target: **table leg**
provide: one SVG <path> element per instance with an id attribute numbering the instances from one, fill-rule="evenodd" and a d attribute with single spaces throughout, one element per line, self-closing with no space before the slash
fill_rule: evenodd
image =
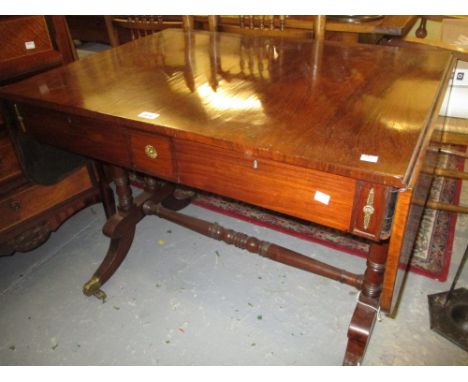
<path id="1" fill-rule="evenodd" d="M 106 217 L 108 220 L 116 211 L 115 201 L 113 192 L 109 185 L 105 175 L 104 166 L 101 162 L 93 162 L 97 173 L 98 179 L 98 183 L 101 197 Z"/>
<path id="2" fill-rule="evenodd" d="M 167 184 L 158 189 L 153 182 L 147 181 L 144 192 L 134 199 L 132 195 L 132 191 L 129 184 L 128 175 L 124 169 L 116 167 L 111 167 L 112 174 L 116 187 L 116 192 L 118 196 L 118 211 L 108 219 L 103 228 L 103 233 L 111 239 L 110 245 L 106 255 L 99 267 L 88 282 L 83 285 L 83 293 L 88 296 L 93 295 L 103 300 L 107 297 L 101 289 L 102 285 L 113 275 L 125 258 L 133 241 L 136 225 L 145 215 L 142 211 L 142 206 L 144 202 L 151 200 L 158 203 L 165 199 L 172 194 L 175 188 L 173 184 Z"/>
<path id="3" fill-rule="evenodd" d="M 366 348 L 372 332 L 379 309 L 379 299 L 382 288 L 385 265 L 388 249 L 388 242 L 384 243 L 373 243 L 371 245 L 367 261 L 367 267 L 365 272 L 363 285 L 348 331 L 348 342 L 343 365 L 360 365 L 362 361 Z"/>
<path id="4" fill-rule="evenodd" d="M 182 197 L 180 196 L 175 195 L 175 193 L 171 194 L 169 197 L 162 201 L 162 205 L 167 208 L 174 211 L 178 211 L 184 208 L 189 205 L 192 201 L 193 197 L 195 196 L 195 192 L 187 192 L 189 193 L 185 193 Z"/>

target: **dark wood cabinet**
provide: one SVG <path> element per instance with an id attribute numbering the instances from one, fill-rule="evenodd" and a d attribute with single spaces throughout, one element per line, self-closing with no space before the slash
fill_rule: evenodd
<path id="1" fill-rule="evenodd" d="M 49 182 L 38 182 L 28 171 L 28 162 L 36 165 L 45 158 L 33 157 L 43 150 L 47 152 L 48 148 L 29 139 L 29 146 L 22 147 L 22 138 L 9 133 L 8 124 L 16 120 L 3 109 L 0 117 L 0 256 L 33 249 L 42 243 L 67 219 L 77 211 L 100 200 L 98 181 L 94 164 L 86 159 L 75 161 L 76 166 L 70 166 L 66 174 L 54 173 L 55 181 L 51 182 L 47 167 L 43 162 L 41 170 Z M 8 17 L 2 16 L 0 20 L 0 85 L 5 85 L 75 60 L 75 55 L 64 16 L 12 16 Z M 48 123 L 46 119 L 38 117 L 35 121 L 37 125 Z M 36 145 L 37 153 L 31 152 L 30 145 Z M 61 153 L 54 151 L 54 158 L 59 158 Z"/>

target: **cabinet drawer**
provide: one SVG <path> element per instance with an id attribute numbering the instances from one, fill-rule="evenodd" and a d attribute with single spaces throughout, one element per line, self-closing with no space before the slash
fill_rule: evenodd
<path id="1" fill-rule="evenodd" d="M 178 163 L 179 178 L 182 183 L 293 216 L 342 230 L 349 230 L 351 220 L 355 188 L 355 180 L 349 178 L 298 167 L 269 160 L 253 158 L 249 155 L 182 140 L 176 142 L 176 155 Z"/>
<path id="2" fill-rule="evenodd" d="M 131 137 L 131 148 L 133 167 L 135 170 L 166 179 L 171 180 L 176 179 L 175 165 L 172 153 L 172 146 L 170 138 L 162 136 L 142 134 L 133 134 Z"/>
<path id="3" fill-rule="evenodd" d="M 22 189 L 15 194 L 0 200 L 0 231 L 8 229 L 33 217 L 63 203 L 77 195 L 90 189 L 92 185 L 87 169 L 84 167 L 53 186 L 47 186 L 33 185 L 27 188 Z"/>
<path id="4" fill-rule="evenodd" d="M 35 107 L 31 105 L 18 105 L 18 109 L 23 121 L 24 129 L 28 132 L 33 134 L 39 141 L 56 146 L 96 159 L 122 166 L 130 166 L 130 162 L 125 131 L 124 130 L 109 123 L 102 122 L 89 118 L 80 116 L 70 115 L 66 113 Z"/>
<path id="5" fill-rule="evenodd" d="M 21 171 L 19 163 L 17 159 L 12 145 L 9 139 L 6 137 L 0 139 L 0 184 L 5 182 L 20 175 Z"/>

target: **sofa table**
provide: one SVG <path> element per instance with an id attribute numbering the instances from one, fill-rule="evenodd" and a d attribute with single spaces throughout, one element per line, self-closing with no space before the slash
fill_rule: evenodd
<path id="1" fill-rule="evenodd" d="M 103 231 L 111 240 L 109 250 L 102 263 L 83 289 L 86 295 L 105 296 L 101 288 L 123 261 L 131 245 L 137 224 L 145 215 L 155 214 L 211 237 L 276 260 L 356 287 L 361 292 L 349 327 L 344 365 L 360 364 L 379 309 L 392 315 L 433 175 L 433 169 L 438 155 L 437 116 L 455 60 L 447 53 L 339 42 L 256 37 L 216 32 L 172 30 L 168 29 L 0 89 L 6 109 L 16 116 L 16 123 L 9 128 L 23 130 L 38 140 L 106 163 L 111 166 L 119 202 L 118 210 L 105 224 Z M 174 192 L 177 183 L 211 192 L 316 223 L 367 239 L 371 243 L 366 266 L 361 274 L 353 274 L 282 247 L 179 213 L 191 200 L 178 199 Z M 128 170 L 146 174 L 144 191 L 134 198 L 128 181 Z"/>

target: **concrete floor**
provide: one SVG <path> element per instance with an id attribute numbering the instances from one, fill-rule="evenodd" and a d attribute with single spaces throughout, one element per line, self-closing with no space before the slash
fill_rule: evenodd
<path id="1" fill-rule="evenodd" d="M 108 297 L 105 303 L 81 294 L 82 285 L 96 269 L 107 249 L 108 239 L 100 233 L 105 219 L 101 206 L 95 205 L 80 212 L 68 221 L 43 245 L 34 251 L 0 259 L 0 365 L 340 365 L 345 350 L 347 329 L 355 304 L 356 293 L 353 288 L 286 266 L 204 237 L 156 217 L 145 218 L 138 227 L 135 241 L 127 258 L 114 276 L 105 286 Z M 394 320 L 385 316 L 377 323 L 363 365 L 468 365 L 468 353 L 429 329 L 427 295 L 448 290 L 465 247 L 468 243 L 468 216 L 460 216 L 458 220 L 452 267 L 448 282 L 443 283 L 413 274 L 409 276 L 398 315 Z M 223 225 L 289 247 L 318 259 L 358 272 L 364 269 L 365 260 L 246 223 L 190 205 L 183 212 L 218 222 Z M 467 286 L 468 272 L 465 268 L 457 286 Z"/>

